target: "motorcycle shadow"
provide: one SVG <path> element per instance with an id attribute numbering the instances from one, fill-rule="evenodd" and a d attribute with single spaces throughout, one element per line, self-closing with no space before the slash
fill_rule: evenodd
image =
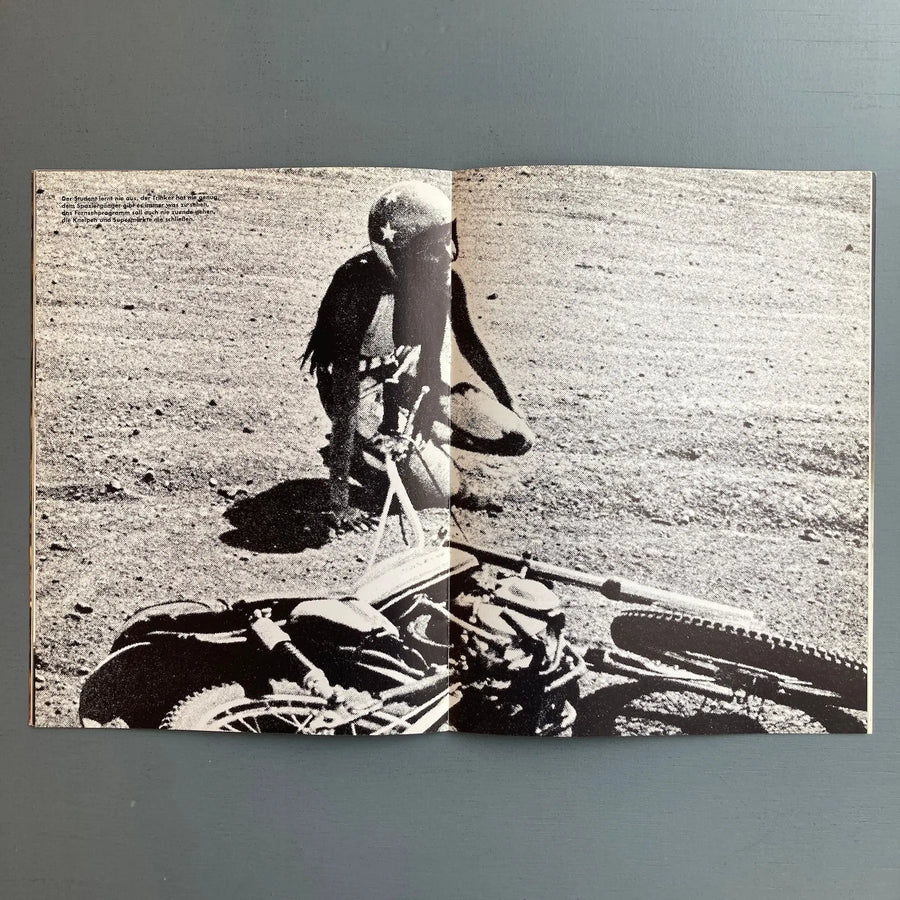
<path id="1" fill-rule="evenodd" d="M 222 514 L 233 529 L 220 535 L 220 540 L 230 546 L 255 552 L 278 553 L 295 553 L 324 546 L 330 539 L 328 513 L 330 509 L 329 484 L 327 479 L 304 478 L 286 481 L 256 495 L 237 500 Z M 359 489 L 355 496 L 351 490 L 351 503 L 360 508 L 377 512 L 378 499 Z"/>
<path id="2" fill-rule="evenodd" d="M 579 700 L 572 736 L 653 735 L 657 734 L 714 735 L 781 733 L 799 733 L 824 730 L 829 733 L 865 733 L 865 722 L 855 712 L 824 703 L 799 704 L 790 708 L 761 698 L 735 696 L 732 700 L 712 700 L 664 681 L 652 679 L 648 681 L 629 681 L 602 687 Z"/>
<path id="3" fill-rule="evenodd" d="M 652 696 L 652 689 L 637 680 L 599 688 L 579 701 L 577 716 L 572 732 L 573 736 L 613 736 L 625 734 L 642 734 L 647 735 L 669 733 L 704 735 L 727 734 L 766 733 L 760 724 L 736 712 L 712 711 L 700 711 L 673 708 L 670 704 L 648 711 L 633 705 L 646 695 Z"/>

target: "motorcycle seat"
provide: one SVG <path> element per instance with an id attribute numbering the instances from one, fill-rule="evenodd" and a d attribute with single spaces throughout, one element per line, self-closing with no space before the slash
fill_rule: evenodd
<path id="1" fill-rule="evenodd" d="M 478 560 L 469 553 L 452 548 L 440 547 L 410 554 L 402 559 L 393 558 L 382 561 L 355 589 L 354 596 L 362 602 L 382 610 L 389 608 L 394 602 L 478 567 Z"/>

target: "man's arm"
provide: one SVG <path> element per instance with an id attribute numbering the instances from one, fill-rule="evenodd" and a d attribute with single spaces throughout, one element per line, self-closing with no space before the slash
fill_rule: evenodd
<path id="1" fill-rule="evenodd" d="M 451 325 L 459 350 L 475 372 L 486 384 L 501 404 L 511 410 L 515 409 L 514 401 L 488 352 L 476 331 L 470 316 L 464 287 L 455 271 L 452 276 L 451 315 Z"/>

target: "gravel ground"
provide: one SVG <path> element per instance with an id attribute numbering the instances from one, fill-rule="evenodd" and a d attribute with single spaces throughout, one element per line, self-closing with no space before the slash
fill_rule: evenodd
<path id="1" fill-rule="evenodd" d="M 647 169 L 546 170 L 528 167 L 458 173 L 453 184 L 462 253 L 458 263 L 480 328 L 538 438 L 532 453 L 513 461 L 464 460 L 476 485 L 502 498 L 502 510 L 463 511 L 459 517 L 469 539 L 532 552 L 546 561 L 614 574 L 750 609 L 778 632 L 864 659 L 868 647 L 869 331 L 869 177 L 855 173 L 766 173 Z M 348 256 L 365 248 L 365 219 L 372 198 L 391 182 L 416 175 L 448 188 L 446 173 L 357 169 L 190 173 L 39 173 L 36 180 L 35 361 L 35 724 L 76 726 L 79 685 L 106 653 L 122 620 L 137 609 L 166 599 L 233 599 L 274 590 L 338 588 L 363 572 L 368 538 L 355 534 L 328 544 L 320 520 L 326 474 L 317 451 L 328 429 L 312 381 L 300 372 L 299 358 L 330 274 Z M 59 221 L 60 195 L 137 192 L 209 192 L 213 213 L 193 221 L 76 227 Z M 573 640 L 588 649 L 607 641 L 611 609 L 588 592 L 563 589 Z M 773 730 L 805 730 L 790 718 L 777 721 Z M 432 533 L 444 517 L 426 514 Z"/>

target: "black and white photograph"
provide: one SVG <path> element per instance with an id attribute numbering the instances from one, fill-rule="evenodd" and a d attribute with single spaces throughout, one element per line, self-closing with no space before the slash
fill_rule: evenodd
<path id="1" fill-rule="evenodd" d="M 871 172 L 809 172 L 530 165 L 457 171 L 375 168 L 34 172 L 32 725 L 376 736 L 448 731 L 537 736 L 625 736 L 871 732 L 870 459 Z"/>

